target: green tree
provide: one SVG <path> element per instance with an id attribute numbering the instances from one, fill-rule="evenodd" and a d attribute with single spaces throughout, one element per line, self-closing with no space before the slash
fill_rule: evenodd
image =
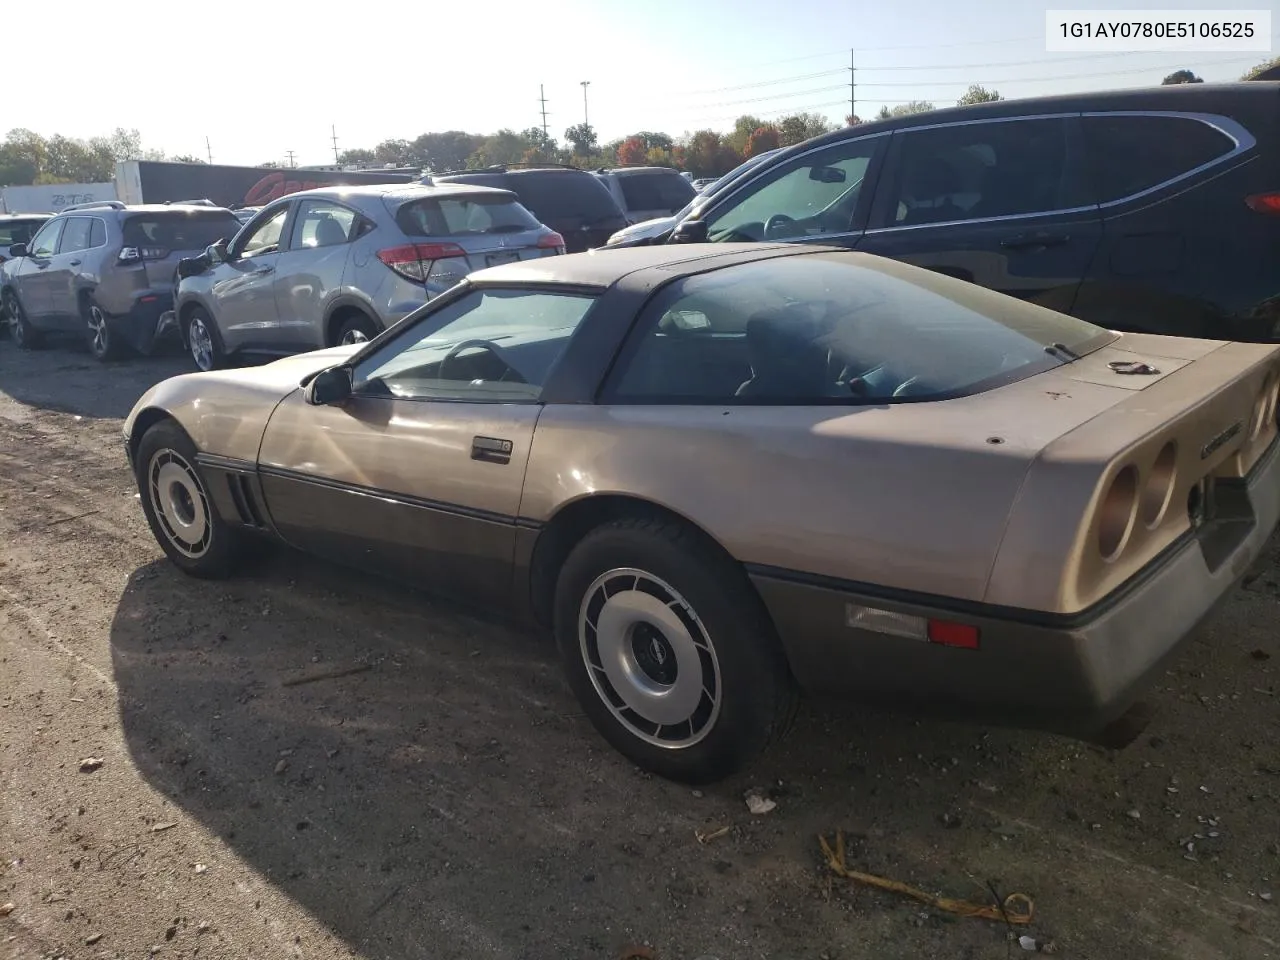
<path id="1" fill-rule="evenodd" d="M 525 152 L 529 149 L 529 144 L 521 135 L 508 128 L 504 128 L 485 138 L 477 149 L 467 160 L 467 166 L 474 168 L 521 162 Z"/>
<path id="2" fill-rule="evenodd" d="M 742 115 L 735 120 L 732 132 L 724 138 L 727 144 L 741 155 L 746 150 L 748 140 L 755 131 L 765 125 L 764 121 L 753 115 Z"/>
<path id="3" fill-rule="evenodd" d="M 1161 81 L 1161 85 L 1170 85 L 1188 83 L 1203 83 L 1204 81 L 1189 69 L 1180 69 L 1168 75 Z"/>
<path id="4" fill-rule="evenodd" d="M 719 176 L 726 173 L 741 162 L 741 155 L 715 130 L 699 130 L 687 136 L 687 141 L 683 146 L 683 167 L 697 177 Z"/>
<path id="5" fill-rule="evenodd" d="M 883 105 L 875 119 L 882 120 L 911 115 L 913 114 L 932 111 L 936 107 L 929 101 L 911 101 L 910 102 L 896 105 L 891 108 Z"/>
<path id="6" fill-rule="evenodd" d="M 479 149 L 485 138 L 462 131 L 455 130 L 436 133 L 425 133 L 416 138 L 412 144 L 412 154 L 419 165 L 428 170 L 438 173 L 461 169 L 466 166 L 469 157 Z"/>
<path id="7" fill-rule="evenodd" d="M 1246 81 L 1268 79 L 1272 80 L 1280 79 L 1280 55 L 1261 63 L 1247 71 L 1241 76 L 1241 80 Z"/>
<path id="8" fill-rule="evenodd" d="M 399 165 L 407 165 L 412 163 L 412 153 L 411 146 L 408 141 L 401 139 L 390 139 L 377 144 L 373 150 L 374 160 L 381 163 L 393 163 Z"/>
<path id="9" fill-rule="evenodd" d="M 565 139 L 571 143 L 574 156 L 587 156 L 597 149 L 598 143 L 597 132 L 586 122 L 569 127 L 565 132 Z"/>
<path id="10" fill-rule="evenodd" d="M 799 113 L 781 117 L 774 125 L 779 132 L 780 144 L 784 146 L 790 146 L 829 132 L 833 129 L 824 116 L 816 113 Z"/>
<path id="11" fill-rule="evenodd" d="M 187 154 L 173 156 L 168 158 L 171 162 L 191 164 L 206 164 L 205 160 L 196 156 Z"/>
<path id="12" fill-rule="evenodd" d="M 337 162 L 343 165 L 365 164 L 372 163 L 376 160 L 374 151 L 366 148 L 355 148 L 342 151 L 339 155 Z"/>
<path id="13" fill-rule="evenodd" d="M 986 88 L 979 84 L 972 84 L 965 93 L 957 101 L 958 106 L 963 106 L 987 102 L 999 101 L 1005 99 L 995 90 Z"/>

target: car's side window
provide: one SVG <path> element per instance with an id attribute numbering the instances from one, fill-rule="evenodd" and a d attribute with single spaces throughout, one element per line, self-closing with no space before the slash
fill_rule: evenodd
<path id="1" fill-rule="evenodd" d="M 66 254 L 82 251 L 89 248 L 92 223 L 91 218 L 81 217 L 71 217 L 64 229 L 59 247 L 59 253 Z"/>
<path id="2" fill-rule="evenodd" d="M 28 251 L 30 256 L 42 259 L 52 257 L 56 251 L 61 234 L 67 218 L 55 218 L 45 224 L 32 240 Z"/>
<path id="3" fill-rule="evenodd" d="M 1206 123 L 1191 118 L 1166 116 L 1137 116 L 1120 114 L 1115 116 L 1097 115 L 1085 116 L 1081 120 L 1086 148 L 1092 166 L 1097 202 L 1105 203 L 1125 198 L 1165 183 L 1230 153 L 1236 146 L 1231 137 Z"/>
<path id="4" fill-rule="evenodd" d="M 843 233 L 853 229 L 863 181 L 873 158 L 887 138 L 870 137 L 843 143 L 793 159 L 746 186 L 707 217 L 708 239 L 714 242 L 765 241 Z"/>
<path id="5" fill-rule="evenodd" d="M 326 200 L 308 200 L 299 205 L 298 214 L 295 218 L 289 249 L 306 249 L 342 245 L 354 239 L 358 223 L 358 215 L 350 208 Z"/>
<path id="6" fill-rule="evenodd" d="M 91 218 L 91 226 L 89 248 L 96 248 L 106 245 L 106 222 L 99 218 Z"/>
<path id="7" fill-rule="evenodd" d="M 262 223 L 246 237 L 238 252 L 240 257 L 249 258 L 278 251 L 282 230 L 288 214 L 288 206 L 284 206 Z"/>
<path id="8" fill-rule="evenodd" d="M 1064 117 L 962 124 L 902 132 L 901 150 L 893 179 L 890 226 L 915 226 L 1065 210 L 1085 204 L 1078 180 L 1068 165 L 1068 126 Z"/>
<path id="9" fill-rule="evenodd" d="M 352 379 L 357 394 L 395 398 L 473 401 L 536 401 L 550 373 L 595 299 L 588 294 L 522 289 L 480 289 L 447 303 L 404 331 L 357 366 Z"/>

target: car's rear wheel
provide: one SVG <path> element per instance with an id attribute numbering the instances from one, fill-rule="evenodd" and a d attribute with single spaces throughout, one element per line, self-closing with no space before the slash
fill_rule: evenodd
<path id="1" fill-rule="evenodd" d="M 196 464 L 196 446 L 174 421 L 164 420 L 149 428 L 140 441 L 136 457 L 136 479 L 145 515 L 156 539 L 170 560 L 188 575 L 205 578 L 224 578 L 235 571 L 243 554 L 246 534 L 222 520 Z"/>
<path id="2" fill-rule="evenodd" d="M 558 577 L 554 608 L 554 631 L 571 686 L 594 725 L 612 745 L 643 768 L 674 780 L 705 783 L 728 775 L 749 763 L 790 723 L 796 701 L 795 685 L 765 609 L 741 570 L 698 533 L 677 521 L 656 517 L 632 517 L 603 524 L 573 547 Z"/>
<path id="3" fill-rule="evenodd" d="M 21 349 L 36 349 L 42 344 L 43 338 L 38 330 L 31 325 L 20 302 L 15 294 L 7 289 L 3 296 L 3 304 L 8 324 L 10 335 L 16 345 Z"/>
<path id="4" fill-rule="evenodd" d="M 118 359 L 124 352 L 124 345 L 120 340 L 113 321 L 107 313 L 90 297 L 82 301 L 82 313 L 87 329 L 86 338 L 89 349 L 94 358 L 102 362 Z"/>
<path id="5" fill-rule="evenodd" d="M 367 342 L 377 336 L 380 331 L 377 324 L 368 316 L 361 314 L 352 314 L 342 321 L 338 328 L 336 335 L 336 340 L 338 344 L 344 345 Z"/>
<path id="6" fill-rule="evenodd" d="M 201 308 L 197 307 L 190 310 L 185 322 L 183 335 L 189 351 L 198 369 L 206 372 L 218 369 L 225 365 L 225 352 L 216 327 L 209 315 Z"/>

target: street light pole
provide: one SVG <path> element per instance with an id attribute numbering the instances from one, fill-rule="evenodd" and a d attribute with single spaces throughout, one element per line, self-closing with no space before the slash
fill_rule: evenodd
<path id="1" fill-rule="evenodd" d="M 588 112 L 587 89 L 591 81 L 582 81 L 581 85 L 583 89 L 584 103 L 584 125 L 589 125 Z"/>

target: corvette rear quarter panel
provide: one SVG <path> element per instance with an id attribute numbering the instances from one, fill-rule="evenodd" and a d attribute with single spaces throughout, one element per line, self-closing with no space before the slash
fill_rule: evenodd
<path id="1" fill-rule="evenodd" d="M 521 514 L 545 522 L 567 503 L 596 494 L 623 494 L 654 502 L 695 522 L 741 562 L 975 601 L 983 597 L 1009 513 L 1035 454 L 1051 439 L 1115 402 L 1107 387 L 1090 386 L 1065 403 L 1050 399 L 1043 390 L 1028 392 L 1021 402 L 1030 409 L 1014 423 L 995 393 L 940 403 L 855 408 L 638 406 L 548 406 L 541 417 L 533 444 Z"/>

